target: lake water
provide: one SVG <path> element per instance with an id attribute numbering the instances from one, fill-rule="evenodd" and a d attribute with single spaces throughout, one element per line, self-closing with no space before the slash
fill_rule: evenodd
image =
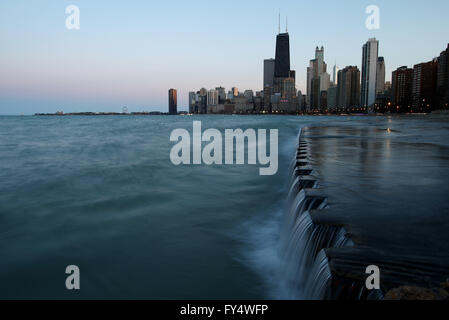
<path id="1" fill-rule="evenodd" d="M 317 161 L 318 170 L 322 168 L 323 185 L 341 210 L 379 204 L 379 191 L 373 188 L 373 180 L 389 187 L 380 212 L 396 221 L 406 221 L 405 230 L 414 222 L 416 233 L 410 236 L 408 251 L 420 254 L 427 250 L 422 238 L 433 232 L 442 232 L 447 222 L 447 185 L 449 162 L 449 120 L 448 116 L 381 117 L 212 116 L 190 117 L 151 116 L 147 117 L 26 117 L 0 117 L 0 298 L 45 298 L 240 299 L 287 298 L 282 285 L 282 259 L 278 251 L 280 227 L 290 175 L 289 166 L 295 154 L 299 130 L 306 126 L 329 128 L 343 126 L 384 130 L 372 150 L 382 150 L 372 159 L 383 163 L 376 175 L 367 177 L 362 165 L 352 172 L 353 158 L 340 157 L 329 161 Z M 279 129 L 279 172 L 273 176 L 259 176 L 259 166 L 173 166 L 169 157 L 172 144 L 169 139 L 172 130 L 183 127 L 191 132 L 194 119 L 202 121 L 203 129 Z M 76 292 L 65 290 L 65 267 L 76 264 L 81 269 L 81 290 Z M 366 220 L 351 214 L 342 217 L 356 221 L 356 228 L 364 221 L 373 226 L 366 231 L 370 242 L 382 241 L 370 230 L 376 228 L 375 213 L 371 212 Z M 347 151 L 355 156 L 370 158 L 370 153 L 358 152 L 362 146 L 349 143 Z M 396 208 L 421 214 L 421 219 L 410 220 L 408 216 L 399 217 Z M 335 182 L 346 169 L 351 177 L 339 188 Z M 405 244 L 394 237 L 387 249 L 395 250 Z M 402 171 L 396 171 L 400 166 L 388 166 L 388 161 L 406 161 Z M 438 253 L 446 258 L 446 244 L 438 243 Z M 403 206 L 410 192 L 417 195 L 409 206 Z M 414 180 L 413 189 L 407 188 L 410 175 Z M 332 131 L 320 131 L 320 135 L 334 135 Z M 441 236 L 430 241 L 429 247 L 440 240 Z M 388 232 L 402 232 L 391 227 Z M 414 148 L 402 148 L 409 143 Z M 355 192 L 360 197 L 352 201 Z"/>

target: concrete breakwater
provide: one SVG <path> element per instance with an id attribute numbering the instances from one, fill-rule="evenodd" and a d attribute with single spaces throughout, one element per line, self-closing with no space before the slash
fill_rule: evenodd
<path id="1" fill-rule="evenodd" d="M 434 220 L 447 225 L 446 208 L 444 202 L 428 205 L 428 198 L 423 197 L 413 206 L 403 204 L 410 196 L 410 191 L 426 182 L 438 185 L 437 181 L 424 180 L 420 177 L 410 181 L 409 175 L 415 172 L 404 170 L 404 164 L 410 165 L 410 159 L 396 160 L 405 150 L 410 153 L 410 143 L 400 136 L 391 138 L 391 130 L 383 131 L 376 124 L 367 128 L 355 127 L 310 127 L 302 129 L 295 157 L 291 165 L 292 174 L 282 232 L 285 236 L 282 242 L 292 298 L 313 299 L 353 299 L 357 300 L 382 299 L 388 291 L 401 286 L 416 286 L 426 288 L 438 287 L 448 278 L 449 272 L 448 250 L 444 250 L 446 235 Z M 367 277 L 366 268 L 371 265 L 378 266 L 381 272 L 381 290 L 367 290 L 365 283 Z M 396 181 L 382 189 L 382 184 L 391 179 L 408 180 L 411 190 L 398 188 Z M 431 175 L 446 174 L 447 170 L 435 170 Z M 428 233 L 428 240 L 421 236 Z M 435 213 L 433 207 L 441 207 Z M 412 220 L 404 221 L 407 216 Z"/>

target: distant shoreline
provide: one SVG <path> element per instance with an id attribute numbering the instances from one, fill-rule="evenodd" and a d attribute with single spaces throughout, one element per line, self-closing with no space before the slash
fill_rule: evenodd
<path id="1" fill-rule="evenodd" d="M 138 116 L 163 115 L 169 115 L 168 113 L 158 112 L 137 112 L 129 113 L 107 112 L 82 112 L 66 113 L 62 113 L 58 112 L 56 113 L 37 113 L 33 115 L 36 116 L 131 116 L 129 115 Z M 188 113 L 187 112 L 183 113 L 182 112 L 178 114 L 180 115 L 184 115 Z"/>
<path id="2" fill-rule="evenodd" d="M 259 115 L 275 115 L 298 116 L 380 116 L 403 115 L 418 115 L 441 114 L 449 114 L 449 110 L 442 110 L 426 113 L 365 113 L 318 113 L 320 112 L 312 113 L 293 113 L 295 114 L 287 113 L 243 113 L 229 114 L 225 113 L 195 114 L 191 114 L 187 112 L 180 112 L 174 116 L 192 116 L 199 115 L 197 116 L 212 115 L 244 116 Z M 126 113 L 104 112 L 81 112 L 79 113 L 37 113 L 31 116 L 49 116 L 54 117 L 77 116 L 167 116 L 172 115 L 168 113 L 158 112 L 140 112 Z"/>

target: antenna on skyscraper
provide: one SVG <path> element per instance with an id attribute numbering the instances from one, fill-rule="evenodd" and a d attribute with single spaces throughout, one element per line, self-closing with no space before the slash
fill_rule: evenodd
<path id="1" fill-rule="evenodd" d="M 278 34 L 280 34 L 281 26 L 280 28 L 281 22 L 281 15 L 280 10 L 279 8 L 279 13 L 278 28 Z"/>
<path id="2" fill-rule="evenodd" d="M 288 33 L 288 16 L 286 16 L 286 33 Z"/>

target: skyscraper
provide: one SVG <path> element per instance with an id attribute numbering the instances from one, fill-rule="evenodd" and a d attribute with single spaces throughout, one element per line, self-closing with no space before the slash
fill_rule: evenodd
<path id="1" fill-rule="evenodd" d="M 384 93 L 385 89 L 385 64 L 384 57 L 378 57 L 377 66 L 376 86 L 376 94 L 380 94 Z"/>
<path id="2" fill-rule="evenodd" d="M 363 47 L 362 63 L 361 96 L 361 103 L 362 107 L 368 108 L 372 107 L 375 103 L 376 97 L 376 91 L 377 69 L 378 57 L 379 41 L 376 40 L 376 38 L 370 38 L 367 43 Z"/>
<path id="3" fill-rule="evenodd" d="M 403 66 L 394 71 L 392 75 L 392 98 L 394 105 L 397 109 L 397 111 L 403 110 L 407 110 L 410 105 L 411 107 L 412 99 L 413 73 L 413 69 L 410 69 L 405 66 Z"/>
<path id="4" fill-rule="evenodd" d="M 174 115 L 178 114 L 177 113 L 177 90 L 175 89 L 169 89 L 169 94 L 168 92 L 169 98 L 169 114 Z"/>
<path id="5" fill-rule="evenodd" d="M 338 85 L 338 75 L 339 69 L 337 65 L 335 64 L 333 68 L 333 73 L 332 82 L 335 84 L 333 85 Z"/>
<path id="6" fill-rule="evenodd" d="M 207 92 L 207 106 L 214 106 L 218 104 L 219 100 L 219 94 L 218 90 L 214 89 L 212 89 Z"/>
<path id="7" fill-rule="evenodd" d="M 226 100 L 226 93 L 225 88 L 221 87 L 217 87 L 216 89 L 218 92 L 218 103 L 221 104 L 225 102 Z"/>
<path id="8" fill-rule="evenodd" d="M 318 67 L 318 75 L 320 75 L 325 72 L 326 72 L 325 68 L 324 57 L 324 47 L 322 46 L 320 50 L 319 47 L 316 47 L 315 56 L 316 61 L 317 59 Z"/>
<path id="9" fill-rule="evenodd" d="M 197 94 L 194 92 L 189 92 L 189 113 L 195 113 L 195 107 L 197 100 Z"/>
<path id="10" fill-rule="evenodd" d="M 413 73 L 412 101 L 412 108 L 416 111 L 425 112 L 430 111 L 433 107 L 437 105 L 436 101 L 437 85 L 438 63 L 437 59 L 426 63 L 422 63 L 414 66 Z"/>
<path id="11" fill-rule="evenodd" d="M 274 74 L 275 78 L 288 78 L 290 74 L 290 61 L 289 38 L 289 33 L 281 33 L 277 35 L 276 46 L 275 66 L 275 70 Z"/>
<path id="12" fill-rule="evenodd" d="M 316 71 L 317 70 L 316 63 L 317 63 L 316 59 L 310 61 L 309 67 L 307 69 L 307 79 L 306 98 L 306 104 L 309 109 L 313 108 L 312 107 L 312 91 L 313 85 L 312 87 L 312 82 L 315 77 Z"/>
<path id="13" fill-rule="evenodd" d="M 243 95 L 247 100 L 247 102 L 253 102 L 254 98 L 254 94 L 253 90 L 245 90 L 243 94 Z"/>
<path id="14" fill-rule="evenodd" d="M 205 96 L 200 94 L 198 98 L 198 108 L 197 106 L 198 111 L 197 112 L 201 114 L 207 114 L 207 91 Z"/>
<path id="15" fill-rule="evenodd" d="M 265 60 L 264 61 L 264 83 L 263 88 L 268 87 L 273 87 L 274 83 L 275 65 L 275 59 L 267 59 Z"/>
<path id="16" fill-rule="evenodd" d="M 338 107 L 343 108 L 350 108 L 358 106 L 360 103 L 360 73 L 359 69 L 355 66 L 349 66 L 339 71 L 338 76 Z"/>
<path id="17" fill-rule="evenodd" d="M 319 80 L 320 78 L 320 92 L 325 91 L 327 91 L 330 85 L 330 75 L 326 72 L 325 72 L 321 74 Z"/>
<path id="18" fill-rule="evenodd" d="M 276 40 L 276 45 L 274 67 L 274 79 L 272 87 L 268 86 L 264 86 L 264 96 L 266 91 L 266 93 L 271 95 L 271 97 L 267 96 L 265 100 L 266 107 L 271 111 L 282 112 L 296 112 L 297 99 L 296 98 L 296 73 L 294 70 L 290 70 L 290 56 L 289 35 L 286 28 L 286 33 L 278 33 Z M 267 71 L 267 78 L 270 79 L 270 75 Z"/>
<path id="19" fill-rule="evenodd" d="M 439 108 L 449 108 L 449 43 L 447 49 L 441 53 L 438 59 L 438 67 L 437 86 L 438 102 Z"/>
<path id="20" fill-rule="evenodd" d="M 320 99 L 322 95 L 321 92 L 327 90 L 330 84 L 330 75 L 327 74 L 327 66 L 324 60 L 324 47 L 316 47 L 315 54 L 315 59 L 310 61 L 310 66 L 307 70 L 307 102 L 310 109 L 319 109 L 321 106 Z"/>
<path id="21" fill-rule="evenodd" d="M 338 86 L 334 86 L 336 85 L 329 87 L 329 88 L 327 92 L 327 108 L 330 109 L 334 109 L 338 107 Z"/>

